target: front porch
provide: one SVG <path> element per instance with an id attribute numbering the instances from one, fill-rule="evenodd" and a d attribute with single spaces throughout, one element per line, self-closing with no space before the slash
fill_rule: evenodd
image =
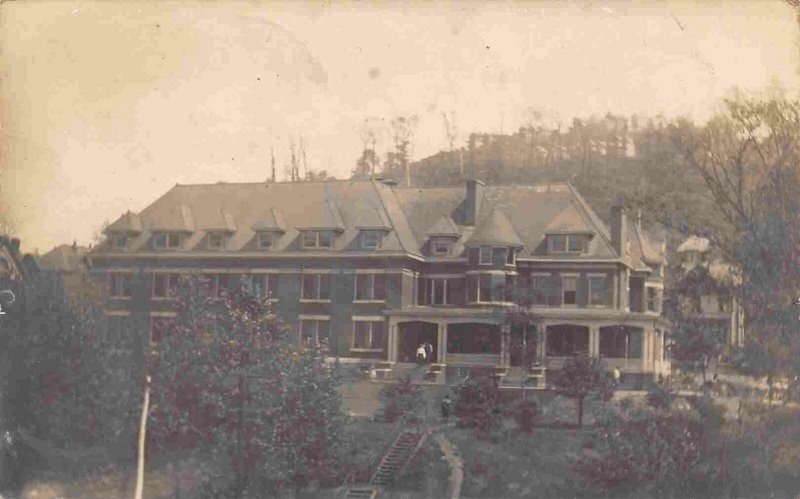
<path id="1" fill-rule="evenodd" d="M 467 372 L 476 371 L 492 372 L 510 384 L 521 385 L 525 378 L 533 384 L 544 384 L 545 372 L 559 370 L 567 358 L 576 353 L 582 353 L 603 359 L 607 373 L 619 369 L 623 378 L 653 381 L 670 373 L 670 364 L 665 351 L 665 334 L 658 321 L 650 317 L 636 317 L 629 314 L 625 317 L 597 317 L 574 319 L 554 317 L 537 319 L 525 328 L 502 325 L 496 316 L 490 316 L 483 310 L 483 317 L 471 310 L 467 317 L 459 317 L 452 311 L 432 318 L 430 314 L 406 315 L 389 315 L 387 358 L 381 365 L 385 376 L 378 373 L 377 377 L 393 378 L 402 373 L 416 373 L 422 379 L 434 382 L 452 384 Z M 417 346 L 427 342 L 434 348 L 425 366 L 415 366 L 415 354 Z M 525 374 L 522 365 L 529 365 L 531 369 Z"/>

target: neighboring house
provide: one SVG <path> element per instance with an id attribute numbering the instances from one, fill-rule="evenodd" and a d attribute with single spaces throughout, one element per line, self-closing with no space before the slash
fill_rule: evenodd
<path id="1" fill-rule="evenodd" d="M 707 238 L 691 236 L 678 247 L 677 252 L 680 256 L 681 281 L 677 288 L 687 288 L 679 297 L 679 312 L 683 317 L 717 323 L 724 327 L 728 348 L 742 347 L 744 343 L 744 312 L 737 291 L 741 283 L 741 278 L 734 267 L 722 260 L 717 254 Z"/>
<path id="2" fill-rule="evenodd" d="M 504 369 L 521 361 L 509 351 L 511 328 L 502 324 L 502 311 L 511 306 L 508 286 L 525 285 L 533 289 L 538 361 L 548 369 L 559 369 L 565 358 L 578 351 L 605 358 L 609 371 L 618 367 L 633 380 L 651 380 L 670 371 L 663 344 L 668 323 L 661 313 L 664 259 L 662 247 L 654 248 L 636 221 L 630 223 L 622 206 L 613 207 L 608 228 L 569 183 L 487 187 L 474 179 L 461 188 L 399 188 L 388 182 L 370 181 L 177 185 L 140 213 L 126 213 L 106 229 L 106 240 L 90 253 L 92 271 L 108 285 L 107 312 L 150 333 L 150 341 L 157 341 L 166 322 L 173 314 L 170 302 L 179 275 L 197 271 L 208 276 L 216 293 L 243 274 L 274 300 L 277 312 L 302 341 L 328 341 L 330 355 L 345 361 L 379 364 L 383 369 L 395 369 L 412 360 L 420 342 L 433 344 L 433 361 L 443 365 L 444 371 L 481 366 Z"/>
<path id="3" fill-rule="evenodd" d="M 94 284 L 89 277 L 88 268 L 85 258 L 90 248 L 79 246 L 74 242 L 70 245 L 66 244 L 58 246 L 37 259 L 39 267 L 42 271 L 55 274 L 63 287 L 64 291 L 72 298 L 79 296 L 84 297 L 88 287 Z"/>
<path id="4" fill-rule="evenodd" d="M 0 236 L 0 282 L 17 282 L 22 281 L 34 274 L 39 270 L 35 260 L 32 255 L 28 254 L 23 255 L 20 251 L 20 240 L 16 238 L 9 238 L 6 236 Z"/>

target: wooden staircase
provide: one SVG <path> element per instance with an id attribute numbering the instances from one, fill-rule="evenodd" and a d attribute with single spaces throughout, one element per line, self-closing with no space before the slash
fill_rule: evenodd
<path id="1" fill-rule="evenodd" d="M 392 482 L 399 477 L 413 456 L 419 445 L 423 434 L 414 431 L 404 430 L 397 438 L 386 454 L 381 460 L 370 481 L 371 485 L 383 486 Z"/>

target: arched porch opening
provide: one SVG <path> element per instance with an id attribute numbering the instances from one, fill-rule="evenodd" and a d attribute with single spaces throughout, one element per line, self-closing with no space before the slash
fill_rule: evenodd
<path id="1" fill-rule="evenodd" d="M 416 358 L 416 350 L 421 344 L 428 343 L 434 348 L 430 359 L 427 359 L 431 362 L 438 362 L 440 354 L 438 351 L 438 338 L 439 332 L 437 323 L 422 321 L 410 321 L 398 323 L 398 340 L 397 361 L 402 362 L 414 362 Z"/>
<path id="2" fill-rule="evenodd" d="M 572 324 L 560 324 L 556 325 L 547 326 L 546 331 L 546 355 L 550 357 L 565 357 L 573 355 L 577 353 L 589 354 L 589 327 Z"/>
<path id="3" fill-rule="evenodd" d="M 643 352 L 643 342 L 644 332 L 643 328 L 625 325 L 615 325 L 599 327 L 599 353 L 601 357 L 613 359 L 641 359 Z"/>

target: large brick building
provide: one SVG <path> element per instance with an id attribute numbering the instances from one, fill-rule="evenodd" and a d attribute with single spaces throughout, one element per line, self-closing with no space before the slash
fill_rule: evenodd
<path id="1" fill-rule="evenodd" d="M 512 376 L 522 361 L 510 350 L 512 330 L 503 325 L 503 311 L 511 307 L 509 287 L 529 286 L 534 304 L 531 331 L 536 331 L 538 361 L 549 369 L 557 369 L 565 357 L 577 351 L 603 357 L 609 370 L 618 367 L 633 380 L 651 379 L 670 370 L 664 347 L 667 323 L 660 313 L 664 262 L 663 247 L 655 247 L 643 233 L 638 220 L 629 221 L 622 206 L 612 207 L 608 228 L 569 183 L 487 187 L 478 181 L 469 181 L 461 188 L 398 188 L 390 182 L 370 181 L 177 185 L 140 213 L 126 213 L 106 229 L 107 240 L 91 253 L 92 272 L 108 283 L 107 313 L 157 339 L 170 311 L 170 295 L 179 274 L 197 272 L 210 276 L 215 291 L 244 274 L 273 299 L 278 313 L 295 331 L 299 340 L 328 338 L 331 356 L 345 361 L 371 363 L 385 369 L 400 370 L 423 341 L 433 344 L 433 361 L 453 373 L 453 367 L 493 366 Z"/>

